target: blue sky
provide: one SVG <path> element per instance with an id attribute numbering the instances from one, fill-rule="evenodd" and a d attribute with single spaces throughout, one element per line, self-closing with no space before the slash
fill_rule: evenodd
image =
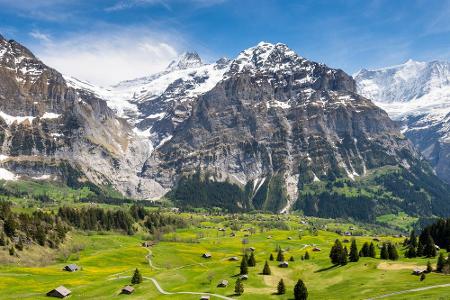
<path id="1" fill-rule="evenodd" d="M 158 71 L 181 52 L 195 49 L 208 62 L 223 56 L 234 57 L 242 50 L 264 41 L 285 43 L 302 56 L 352 73 L 363 67 L 373 68 L 402 63 L 410 58 L 423 61 L 450 59 L 450 1 L 442 0 L 306 0 L 300 1 L 278 0 L 115 0 L 0 0 L 0 33 L 8 38 L 16 39 L 26 45 L 47 63 L 66 73 L 104 85 Z"/>

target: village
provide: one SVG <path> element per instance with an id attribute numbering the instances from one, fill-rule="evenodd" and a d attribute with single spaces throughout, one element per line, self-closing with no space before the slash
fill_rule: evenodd
<path id="1" fill-rule="evenodd" d="M 253 299 L 260 297 L 271 299 L 288 299 L 294 295 L 294 288 L 300 279 L 307 289 L 311 299 L 317 299 L 332 292 L 357 295 L 357 299 L 367 299 L 380 294 L 405 290 L 402 285 L 409 287 L 419 287 L 424 284 L 446 284 L 448 279 L 439 274 L 426 272 L 428 259 L 422 258 L 408 259 L 403 257 L 405 235 L 377 228 L 366 228 L 360 224 L 294 216 L 252 215 L 236 219 L 231 214 L 221 216 L 182 214 L 186 218 L 200 218 L 198 225 L 158 235 L 158 239 L 138 240 L 144 238 L 137 236 L 130 237 L 107 234 L 89 236 L 74 234 L 71 241 L 85 244 L 85 249 L 68 258 L 68 264 L 28 268 L 10 268 L 5 272 L 19 272 L 26 275 L 25 282 L 35 277 L 32 273 L 47 270 L 52 281 L 32 288 L 34 300 L 49 297 L 83 299 L 87 296 L 108 299 L 127 297 L 131 299 L 143 299 L 149 297 L 173 299 Z M 375 255 L 371 257 L 361 252 L 357 254 L 359 261 L 342 264 L 330 262 L 331 252 L 337 239 L 343 248 L 351 250 L 353 242 L 357 243 L 358 251 L 365 251 L 366 244 L 375 246 Z M 346 281 L 358 277 L 365 286 L 375 286 L 381 278 L 395 277 L 401 280 L 390 282 L 384 286 L 382 291 L 361 295 L 359 290 L 344 288 Z M 395 259 L 380 259 L 384 243 L 395 245 L 399 256 Z M 13 299 L 21 295 L 0 293 L 1 299 Z M 330 282 L 329 286 L 314 284 L 319 280 Z M 428 273 L 425 281 L 418 279 L 423 273 Z M 171 213 L 180 215 L 179 211 Z M 435 258 L 432 264 L 435 269 Z"/>

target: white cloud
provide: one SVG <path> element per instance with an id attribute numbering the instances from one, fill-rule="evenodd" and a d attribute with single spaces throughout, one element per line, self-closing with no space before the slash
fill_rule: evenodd
<path id="1" fill-rule="evenodd" d="M 51 40 L 50 36 L 46 34 L 41 32 L 38 30 L 32 30 L 34 31 L 30 32 L 30 36 L 45 43 L 50 43 L 51 41 Z"/>
<path id="2" fill-rule="evenodd" d="M 107 30 L 91 31 L 86 34 L 78 34 L 59 39 L 52 39 L 38 31 L 31 33 L 40 43 L 30 47 L 40 59 L 50 66 L 65 74 L 103 86 L 111 85 L 123 80 L 127 80 L 151 74 L 163 70 L 178 54 L 177 50 L 182 42 L 181 38 L 177 38 L 177 33 L 163 33 L 153 32 L 144 28 L 126 28 L 114 27 Z"/>
<path id="3" fill-rule="evenodd" d="M 216 5 L 224 2 L 228 0 L 118 0 L 115 4 L 111 6 L 106 8 L 105 10 L 111 12 L 116 11 L 142 6 L 160 5 L 170 10 L 171 9 L 171 5 L 177 2 L 186 5 L 193 6 L 197 8 L 206 7 Z"/>

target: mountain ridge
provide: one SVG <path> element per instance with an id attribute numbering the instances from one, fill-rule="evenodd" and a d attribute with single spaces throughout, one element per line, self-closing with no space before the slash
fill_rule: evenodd
<path id="1" fill-rule="evenodd" d="M 450 63 L 443 61 L 421 62 L 408 61 L 407 63 L 391 67 L 356 73 L 355 78 L 358 83 L 358 91 L 366 97 L 372 97 L 376 104 L 388 111 L 390 116 L 402 124 L 404 133 L 431 163 L 440 177 L 450 183 Z"/>
<path id="2" fill-rule="evenodd" d="M 403 209 L 413 214 L 420 214 L 419 207 L 427 206 L 431 213 L 442 213 L 435 208 L 446 201 L 440 193 L 449 188 L 439 181 L 433 182 L 432 171 L 399 130 L 397 123 L 368 99 L 357 94 L 357 85 L 354 79 L 343 71 L 301 57 L 284 44 L 261 43 L 243 51 L 233 60 L 222 59 L 210 64 L 204 64 L 198 54 L 188 53 L 171 63 L 165 71 L 105 88 L 55 73 L 63 90 L 68 90 L 82 101 L 68 101 L 62 96 L 60 100 L 69 107 L 60 111 L 64 117 L 73 111 L 71 103 L 86 105 L 94 110 L 95 114 L 73 117 L 81 125 L 78 137 L 72 139 L 72 127 L 61 136 L 69 137 L 64 148 L 72 150 L 60 155 L 58 146 L 49 156 L 57 155 L 70 163 L 78 163 L 78 167 L 96 184 L 112 183 L 124 193 L 133 196 L 159 198 L 165 195 L 178 205 L 223 206 L 230 210 L 264 210 L 284 212 L 299 208 L 313 215 L 329 216 L 337 213 L 330 210 L 331 205 L 344 216 L 362 215 L 354 210 L 344 209 L 348 201 L 358 201 L 370 208 L 367 217 L 372 219 L 376 213 L 389 213 Z M 404 187 L 419 185 L 423 191 L 412 194 L 408 191 L 396 192 L 384 178 L 399 173 Z M 343 200 L 339 203 L 330 203 L 330 193 L 337 192 Z M 342 195 L 341 185 L 353 192 Z M 118 149 L 111 148 L 117 139 Z M 44 84 L 38 91 L 47 90 Z M 359 196 L 362 191 L 369 196 Z M 384 196 L 377 198 L 381 190 Z M 10 75 L 8 80 L 17 80 Z"/>

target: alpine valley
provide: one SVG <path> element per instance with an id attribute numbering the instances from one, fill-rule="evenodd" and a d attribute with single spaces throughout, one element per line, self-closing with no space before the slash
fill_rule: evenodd
<path id="1" fill-rule="evenodd" d="M 178 207 L 219 207 L 231 212 L 250 211 L 290 212 L 301 209 L 305 215 L 324 217 L 349 217 L 370 222 L 380 215 L 404 213 L 417 217 L 445 216 L 450 214 L 450 154 L 449 135 L 450 105 L 449 64 L 437 62 L 427 63 L 408 62 L 404 65 L 373 71 L 362 70 L 354 78 L 344 72 L 303 58 L 283 44 L 261 43 L 243 51 L 234 59 L 220 59 L 214 63 L 204 63 L 197 53 L 185 53 L 160 73 L 122 82 L 105 88 L 62 74 L 46 65 L 18 42 L 0 37 L 0 126 L 1 162 L 0 175 L 5 182 L 18 181 L 51 182 L 66 185 L 75 189 L 88 188 L 98 196 L 107 197 L 108 191 L 116 190 L 126 197 L 138 199 L 168 200 Z"/>

